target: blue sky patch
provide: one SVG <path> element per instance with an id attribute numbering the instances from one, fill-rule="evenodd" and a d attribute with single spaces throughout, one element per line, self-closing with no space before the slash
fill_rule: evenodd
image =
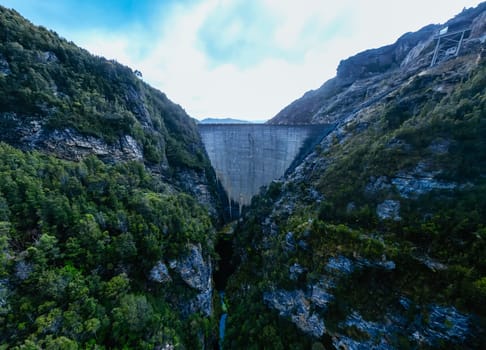
<path id="1" fill-rule="evenodd" d="M 218 6 L 208 17 L 199 31 L 198 36 L 200 47 L 215 64 L 233 63 L 241 67 L 250 66 L 257 63 L 266 58 L 276 54 L 273 42 L 273 34 L 275 30 L 276 23 L 273 17 L 264 8 L 261 1 L 250 0 L 248 1 L 237 1 L 233 2 L 228 6 Z"/>

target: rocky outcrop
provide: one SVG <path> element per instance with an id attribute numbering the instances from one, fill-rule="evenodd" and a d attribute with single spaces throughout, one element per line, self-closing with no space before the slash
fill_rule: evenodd
<path id="1" fill-rule="evenodd" d="M 56 130 L 40 137 L 42 138 L 24 139 L 29 143 L 34 145 L 38 148 L 42 148 L 68 159 L 80 160 L 88 155 L 93 154 L 98 156 L 106 161 L 113 162 L 131 160 L 136 160 L 140 161 L 144 158 L 141 149 L 137 142 L 130 135 L 125 135 L 113 144 L 108 144 L 103 140 L 90 136 L 83 136 L 70 129 Z"/>
<path id="2" fill-rule="evenodd" d="M 80 160 L 89 155 L 95 155 L 106 161 L 113 163 L 113 162 L 132 160 L 143 161 L 143 155 L 142 148 L 134 138 L 128 134 L 121 137 L 115 142 L 109 144 L 103 139 L 92 136 L 82 134 L 72 129 L 68 128 L 60 130 L 50 130 L 46 128 L 41 120 L 11 112 L 0 113 L 0 126 L 10 130 L 9 134 L 2 135 L 1 139 L 13 145 L 25 150 L 30 150 L 35 149 L 47 152 L 69 160 Z"/>
<path id="3" fill-rule="evenodd" d="M 432 58 L 434 46 L 434 37 L 442 27 L 449 27 L 451 31 L 461 29 L 472 28 L 461 50 L 461 55 L 476 55 L 483 51 L 481 41 L 485 39 L 486 29 L 485 3 L 475 8 L 466 10 L 443 25 L 429 25 L 416 32 L 404 34 L 393 44 L 379 48 L 365 51 L 340 62 L 337 71 L 336 77 L 325 82 L 320 88 L 307 92 L 299 99 L 293 102 L 278 113 L 269 123 L 276 124 L 331 123 L 339 121 L 371 105 L 382 102 L 394 91 L 405 84 L 411 76 L 420 72 L 426 72 L 430 65 Z"/>
<path id="4" fill-rule="evenodd" d="M 192 288 L 202 291 L 206 290 L 211 287 L 211 265 L 209 259 L 206 263 L 202 255 L 202 250 L 200 245 L 198 246 L 192 244 L 188 246 L 188 254 L 184 257 L 178 260 L 172 260 L 169 264 L 171 268 L 175 270 L 186 283 Z"/>
<path id="5" fill-rule="evenodd" d="M 290 266 L 289 271 L 289 276 L 291 280 L 298 280 L 299 276 L 303 274 L 306 270 L 306 269 L 299 264 L 298 263 L 294 263 L 294 264 Z"/>
<path id="6" fill-rule="evenodd" d="M 307 286 L 305 291 L 300 289 L 294 290 L 274 289 L 263 294 L 263 300 L 266 304 L 270 308 L 278 311 L 280 316 L 288 318 L 302 331 L 316 338 L 321 337 L 326 331 L 323 314 L 327 311 L 328 305 L 335 300 L 334 290 L 340 279 L 351 273 L 356 269 L 369 268 L 382 268 L 386 270 L 391 270 L 395 268 L 395 264 L 391 261 L 373 262 L 366 259 L 359 259 L 355 261 L 343 256 L 337 256 L 329 259 L 326 265 L 326 270 L 330 273 L 321 277 L 319 282 Z M 304 272 L 306 269 L 295 262 L 290 268 L 290 279 L 297 279 L 299 274 Z"/>
<path id="7" fill-rule="evenodd" d="M 149 279 L 155 282 L 160 283 L 164 283 L 171 282 L 172 280 L 167 267 L 162 261 L 158 261 L 156 265 L 152 268 L 149 274 Z"/>
<path id="8" fill-rule="evenodd" d="M 0 55 L 0 76 L 6 76 L 10 74 L 11 73 L 8 61 L 5 58 L 1 53 Z"/>
<path id="9" fill-rule="evenodd" d="M 435 347 L 445 341 L 457 344 L 464 342 L 471 332 L 472 321 L 470 317 L 459 312 L 453 307 L 447 307 L 436 305 L 429 305 L 428 310 L 428 320 L 422 320 L 427 323 L 424 328 L 415 330 L 412 334 L 412 337 L 420 343 Z"/>
<path id="10" fill-rule="evenodd" d="M 341 61 L 337 69 L 337 77 L 343 84 L 356 82 L 356 80 L 366 78 L 374 75 L 379 74 L 405 66 L 409 66 L 419 55 L 424 47 L 424 43 L 430 42 L 433 36 L 440 27 L 436 25 L 429 25 L 414 33 L 408 33 L 399 38 L 394 44 L 375 49 L 367 50 L 345 60 Z"/>
<path id="11" fill-rule="evenodd" d="M 308 286 L 310 300 L 314 305 L 318 307 L 322 310 L 326 310 L 327 306 L 334 300 L 334 296 L 330 291 L 330 289 L 335 287 L 334 283 L 330 280 L 324 280 L 319 283 L 312 285 Z"/>
<path id="12" fill-rule="evenodd" d="M 432 170 L 426 161 L 421 161 L 415 168 L 410 171 L 401 171 L 396 174 L 397 175 L 390 180 L 402 197 L 407 198 L 417 197 L 418 196 L 433 190 L 450 190 L 455 189 L 458 185 L 455 183 L 438 180 L 434 178 L 442 172 L 439 170 Z"/>
<path id="13" fill-rule="evenodd" d="M 57 63 L 59 60 L 55 53 L 51 51 L 47 51 L 43 52 L 38 52 L 37 55 L 37 61 L 44 64 L 55 63 Z"/>
<path id="14" fill-rule="evenodd" d="M 24 260 L 21 260 L 16 263 L 15 268 L 15 277 L 21 281 L 28 279 L 33 270 L 32 264 L 28 263 Z"/>
<path id="15" fill-rule="evenodd" d="M 419 255 L 418 254 L 414 255 L 415 259 L 424 265 L 429 269 L 432 271 L 436 272 L 437 271 L 446 270 L 448 267 L 444 264 L 432 258 L 425 254 L 421 254 Z"/>
<path id="16" fill-rule="evenodd" d="M 7 299 L 8 295 L 9 283 L 7 279 L 0 279 L 0 315 L 1 315 L 5 314 L 8 310 L 8 301 Z"/>
<path id="17" fill-rule="evenodd" d="M 352 260 L 344 256 L 340 255 L 336 257 L 331 257 L 328 261 L 325 269 L 333 273 L 345 274 L 349 274 L 354 271 L 355 267 L 355 265 L 352 261 Z"/>
<path id="18" fill-rule="evenodd" d="M 388 190 L 392 187 L 390 183 L 389 184 L 389 179 L 385 176 L 380 176 L 378 177 L 372 176 L 369 183 L 366 186 L 364 190 L 365 194 L 374 195 L 379 192 L 384 190 Z"/>
<path id="19" fill-rule="evenodd" d="M 377 206 L 376 211 L 376 213 L 379 219 L 384 220 L 390 219 L 395 221 L 399 221 L 401 219 L 400 216 L 400 202 L 395 200 L 385 200 Z"/>
<path id="20" fill-rule="evenodd" d="M 279 289 L 269 292 L 265 292 L 263 296 L 263 300 L 270 307 L 278 311 L 280 316 L 288 318 L 301 330 L 306 333 L 317 338 L 321 337 L 325 331 L 324 321 L 316 314 L 311 312 L 311 306 L 303 291 L 299 290 L 293 291 L 288 291 Z"/>
<path id="21" fill-rule="evenodd" d="M 196 290 L 197 294 L 196 297 L 185 302 L 184 309 L 184 313 L 189 314 L 196 312 L 200 312 L 207 316 L 212 315 L 212 294 L 213 290 L 212 285 L 212 266 L 209 258 L 204 259 L 202 249 L 200 245 L 196 246 L 191 243 L 188 247 L 188 252 L 186 256 L 176 260 L 171 260 L 169 263 L 170 268 L 174 270 L 188 286 Z"/>
<path id="22" fill-rule="evenodd" d="M 348 349 L 352 350 L 371 349 L 369 348 L 384 350 L 389 350 L 396 349 L 386 339 L 384 336 L 391 329 L 387 329 L 386 325 L 376 322 L 365 321 L 359 313 L 355 312 L 348 316 L 344 322 L 340 324 L 341 328 L 349 328 L 353 327 L 358 330 L 363 334 L 363 338 L 368 338 L 368 340 L 358 340 L 342 335 L 335 335 L 333 338 L 333 345 L 338 349 Z"/>
<path id="23" fill-rule="evenodd" d="M 411 311 L 412 305 L 408 299 L 401 297 L 400 302 L 403 307 L 387 314 L 382 321 L 369 321 L 357 312 L 352 313 L 338 326 L 342 330 L 353 328 L 361 333 L 361 341 L 337 332 L 333 337 L 333 345 L 338 349 L 394 349 L 399 348 L 400 341 L 397 335 L 405 336 L 410 344 L 420 347 L 431 347 L 435 348 L 445 343 L 458 345 L 463 344 L 465 349 L 469 347 L 462 343 L 469 337 L 472 329 L 472 322 L 471 318 L 458 312 L 454 307 L 444 307 L 432 304 L 427 306 L 426 314 L 421 313 L 416 309 Z M 406 312 L 415 312 L 414 322 L 408 322 Z"/>
<path id="24" fill-rule="evenodd" d="M 176 183 L 179 188 L 195 197 L 199 203 L 206 207 L 212 217 L 216 218 L 220 214 L 218 211 L 218 199 L 213 188 L 212 189 L 207 180 L 215 175 L 206 173 L 209 169 L 205 170 L 183 169 L 176 174 Z"/>

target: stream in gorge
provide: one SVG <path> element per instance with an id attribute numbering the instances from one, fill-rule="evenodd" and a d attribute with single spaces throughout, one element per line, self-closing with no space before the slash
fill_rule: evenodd
<path id="1" fill-rule="evenodd" d="M 219 294 L 221 302 L 221 306 L 222 312 L 219 323 L 219 349 L 222 349 L 222 344 L 224 339 L 226 326 L 226 322 L 228 315 L 228 308 L 225 302 L 225 289 L 227 281 L 230 275 L 235 271 L 235 267 L 232 262 L 233 253 L 232 240 L 233 236 L 230 234 L 222 234 L 216 246 L 216 251 L 220 257 L 217 268 L 213 276 L 215 287 Z"/>

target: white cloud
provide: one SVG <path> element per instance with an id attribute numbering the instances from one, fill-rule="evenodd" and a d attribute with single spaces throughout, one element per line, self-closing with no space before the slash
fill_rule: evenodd
<path id="1" fill-rule="evenodd" d="M 195 118 L 214 117 L 229 117 L 245 119 L 263 119 L 272 117 L 281 109 L 308 90 L 319 86 L 334 74 L 339 61 L 362 50 L 392 43 L 404 32 L 415 30 L 430 23 L 445 21 L 464 7 L 475 6 L 479 1 L 426 1 L 411 0 L 407 2 L 373 0 L 329 2 L 308 0 L 295 1 L 275 0 L 264 0 L 264 8 L 268 9 L 267 18 L 276 22 L 272 43 L 258 43 L 274 48 L 278 54 L 271 54 L 243 67 L 231 62 L 214 62 L 200 45 L 199 32 L 209 18 L 217 11 L 223 11 L 233 6 L 231 2 L 221 0 L 208 0 L 188 6 L 176 5 L 161 23 L 157 24 L 158 30 L 149 35 L 141 28 L 133 28 L 131 32 L 107 33 L 93 31 L 75 35 L 74 40 L 82 46 L 93 52 L 119 61 L 141 71 L 147 81 L 164 92 L 174 101 L 182 105 Z M 233 22 L 221 36 L 221 40 L 228 40 L 245 29 L 240 22 Z M 261 33 L 262 40 L 268 40 L 268 33 Z M 251 32 L 252 41 L 259 36 Z M 341 20 L 345 21 L 344 26 L 339 26 Z"/>

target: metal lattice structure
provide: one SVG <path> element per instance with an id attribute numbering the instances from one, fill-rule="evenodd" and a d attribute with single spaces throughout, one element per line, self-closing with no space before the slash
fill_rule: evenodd
<path id="1" fill-rule="evenodd" d="M 448 27 L 444 27 L 435 38 L 437 42 L 432 59 L 431 66 L 433 66 L 437 63 L 459 55 L 460 49 L 463 42 L 467 37 L 471 29 L 467 28 L 450 32 L 449 33 Z"/>

